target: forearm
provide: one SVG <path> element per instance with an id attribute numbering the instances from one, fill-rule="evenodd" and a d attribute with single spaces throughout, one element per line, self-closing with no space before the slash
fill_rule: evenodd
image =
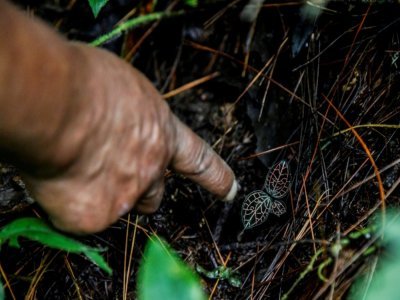
<path id="1" fill-rule="evenodd" d="M 45 25 L 19 11 L 4 0 L 0 0 L 0 74 L 0 159 L 10 161 L 24 168 L 33 169 L 40 165 L 46 169 L 46 165 L 54 165 L 53 160 L 59 159 L 53 154 L 49 154 L 52 150 L 52 145 L 57 144 L 65 129 L 64 121 L 80 111 L 79 95 L 82 91 L 82 73 L 86 70 L 82 66 L 84 59 L 73 47 Z M 80 73 L 75 72 L 73 65 L 81 64 Z M 65 159 L 65 154 L 58 157 Z M 62 163 L 57 161 L 56 165 Z"/>

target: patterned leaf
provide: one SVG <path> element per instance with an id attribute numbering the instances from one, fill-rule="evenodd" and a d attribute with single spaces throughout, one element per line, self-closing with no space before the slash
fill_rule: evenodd
<path id="1" fill-rule="evenodd" d="M 291 178 L 289 166 L 286 161 L 283 160 L 274 165 L 268 173 L 263 188 L 266 191 L 256 190 L 246 196 L 245 200 L 243 203 L 241 212 L 244 229 L 249 229 L 259 225 L 266 221 L 270 212 L 278 216 L 278 217 L 286 213 L 287 209 L 283 201 L 279 200 L 286 196 L 289 191 L 291 183 Z"/>
<path id="2" fill-rule="evenodd" d="M 268 217 L 270 211 L 271 205 L 271 198 L 264 192 L 259 190 L 255 190 L 248 195 L 243 203 L 241 212 L 244 229 L 248 229 L 259 225 L 266 221 Z"/>
<path id="3" fill-rule="evenodd" d="M 280 199 L 287 195 L 289 191 L 291 180 L 290 172 L 288 163 L 283 160 L 273 166 L 268 173 L 266 179 L 263 189 L 273 198 Z"/>
<path id="4" fill-rule="evenodd" d="M 277 216 L 279 217 L 280 216 L 286 213 L 286 207 L 282 201 L 278 200 L 273 200 L 271 206 L 271 212 Z"/>

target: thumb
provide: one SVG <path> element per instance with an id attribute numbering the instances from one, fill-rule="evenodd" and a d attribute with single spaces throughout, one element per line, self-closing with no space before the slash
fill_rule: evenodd
<path id="1" fill-rule="evenodd" d="M 176 142 L 175 152 L 172 159 L 172 168 L 176 171 L 187 177 L 197 183 L 210 192 L 227 201 L 232 201 L 236 195 L 237 191 L 237 185 L 233 171 L 211 147 L 203 140 L 184 124 L 174 116 L 174 120 L 176 128 L 175 144 Z"/>

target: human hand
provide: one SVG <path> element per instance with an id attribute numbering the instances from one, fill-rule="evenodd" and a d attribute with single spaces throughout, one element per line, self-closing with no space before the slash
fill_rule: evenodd
<path id="1" fill-rule="evenodd" d="M 80 79 L 75 85 L 75 104 L 74 113 L 69 113 L 62 124 L 61 135 L 51 153 L 57 158 L 52 161 L 62 162 L 44 177 L 34 172 L 25 172 L 24 178 L 33 196 L 48 213 L 55 226 L 63 230 L 78 233 L 90 233 L 104 229 L 134 207 L 140 213 L 150 213 L 155 211 L 160 204 L 164 188 L 164 172 L 168 166 L 199 184 L 218 197 L 232 200 L 236 194 L 237 186 L 233 172 L 219 156 L 201 139 L 173 115 L 166 103 L 148 80 L 136 70 L 112 54 L 105 51 L 79 44 L 72 44 L 72 48 L 79 63 L 75 67 Z"/>

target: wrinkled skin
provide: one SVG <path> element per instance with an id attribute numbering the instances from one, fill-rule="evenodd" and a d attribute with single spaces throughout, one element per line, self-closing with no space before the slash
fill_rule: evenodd
<path id="1" fill-rule="evenodd" d="M 87 97 L 96 100 L 88 102 L 88 107 L 82 111 L 79 122 L 74 121 L 73 126 L 62 140 L 69 144 L 75 139 L 69 137 L 77 134 L 83 137 L 78 139 L 76 145 L 66 145 L 62 142 L 61 147 L 69 149 L 68 154 L 74 153 L 71 164 L 54 177 L 44 179 L 27 176 L 28 183 L 39 202 L 50 214 L 56 226 L 65 230 L 90 232 L 102 229 L 115 221 L 135 205 L 138 211 L 144 213 L 154 212 L 160 204 L 164 187 L 164 172 L 168 165 L 197 181 L 222 198 L 227 195 L 232 185 L 233 175 L 227 166 L 213 151 L 174 116 L 165 102 L 154 88 L 141 74 L 106 52 L 78 45 L 74 45 L 87 54 L 87 58 L 91 63 L 91 75 L 87 82 L 90 91 L 95 94 Z M 102 64 L 98 63 L 101 56 Z"/>
<path id="2" fill-rule="evenodd" d="M 7 45 L 0 45 L 0 108 L 0 155 L 19 167 L 32 195 L 47 212 L 57 228 L 76 233 L 89 233 L 103 230 L 134 207 L 141 213 L 153 213 L 161 203 L 164 186 L 164 172 L 168 166 L 188 177 L 219 197 L 232 200 L 236 192 L 236 184 L 233 172 L 209 146 L 173 115 L 165 101 L 145 77 L 113 54 L 81 44 L 66 42 L 45 26 L 27 18 L 6 3 L 0 0 L 0 28 L 2 28 L 1 18 L 13 29 L 0 29 L 0 37 L 14 36 Z M 30 45 L 29 49 L 20 45 Z M 46 45 L 52 45 L 51 51 Z M 11 64 L 13 60 L 20 63 Z M 29 28 L 29 33 L 23 28 Z"/>

